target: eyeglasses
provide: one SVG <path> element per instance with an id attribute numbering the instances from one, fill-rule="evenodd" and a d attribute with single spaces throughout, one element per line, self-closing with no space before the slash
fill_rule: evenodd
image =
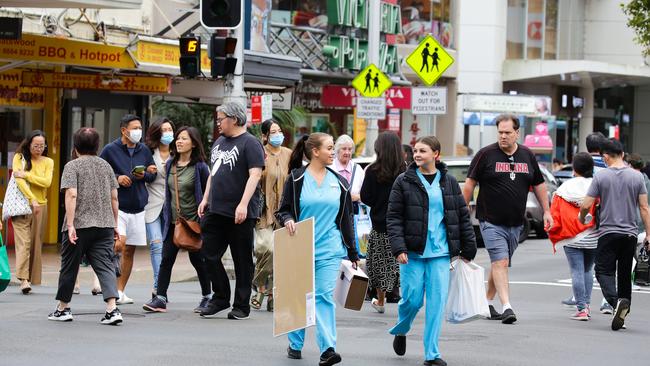
<path id="1" fill-rule="evenodd" d="M 47 146 L 47 145 L 32 145 L 32 148 L 36 150 L 43 150 L 48 147 Z"/>
<path id="2" fill-rule="evenodd" d="M 216 120 L 217 124 L 220 124 L 224 119 L 231 118 L 228 116 L 224 116 L 226 117 L 218 118 Z"/>
<path id="3" fill-rule="evenodd" d="M 514 158 L 513 156 L 509 156 L 508 159 L 509 159 L 510 169 L 513 173 L 515 169 L 515 163 Z"/>

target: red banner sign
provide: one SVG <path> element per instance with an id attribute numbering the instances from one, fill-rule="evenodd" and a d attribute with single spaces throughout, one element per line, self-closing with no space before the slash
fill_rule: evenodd
<path id="1" fill-rule="evenodd" d="M 322 107 L 330 107 L 353 108 L 356 104 L 356 97 L 360 95 L 353 87 L 349 86 L 326 85 L 322 87 L 321 102 Z M 385 95 L 387 108 L 407 109 L 411 109 L 411 89 L 408 87 L 392 87 L 386 91 Z"/>

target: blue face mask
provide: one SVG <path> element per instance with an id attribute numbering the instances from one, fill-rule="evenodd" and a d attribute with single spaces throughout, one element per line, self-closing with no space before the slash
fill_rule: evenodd
<path id="1" fill-rule="evenodd" d="M 169 145 L 174 139 L 173 132 L 164 132 L 162 135 L 160 142 L 165 145 Z"/>
<path id="2" fill-rule="evenodd" d="M 276 147 L 281 146 L 284 140 L 284 135 L 280 133 L 276 134 L 270 135 L 269 139 L 269 143 L 273 146 Z"/>

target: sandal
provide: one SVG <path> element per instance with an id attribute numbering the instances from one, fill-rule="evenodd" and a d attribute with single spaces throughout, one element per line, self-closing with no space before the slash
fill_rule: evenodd
<path id="1" fill-rule="evenodd" d="M 274 310 L 274 300 L 272 295 L 268 295 L 267 302 L 267 311 L 269 312 L 273 312 Z"/>
<path id="2" fill-rule="evenodd" d="M 252 297 L 250 302 L 253 309 L 257 310 L 261 309 L 263 300 L 265 295 L 264 293 L 258 292 Z"/>

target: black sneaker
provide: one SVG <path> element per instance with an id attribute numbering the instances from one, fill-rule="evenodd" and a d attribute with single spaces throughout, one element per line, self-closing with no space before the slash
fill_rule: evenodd
<path id="1" fill-rule="evenodd" d="M 300 359 L 302 358 L 301 353 L 301 351 L 292 349 L 293 348 L 289 347 L 287 349 L 287 357 L 290 359 Z"/>
<path id="2" fill-rule="evenodd" d="M 199 304 L 193 311 L 195 313 L 200 313 L 208 307 L 208 304 L 211 298 L 209 297 L 202 297 L 202 298 Z"/>
<path id="3" fill-rule="evenodd" d="M 506 309 L 503 313 L 502 315 L 502 319 L 501 320 L 503 324 L 512 324 L 517 321 L 516 315 L 512 309 Z"/>
<path id="4" fill-rule="evenodd" d="M 490 317 L 489 319 L 492 320 L 502 320 L 502 314 L 497 312 L 494 307 L 495 306 L 489 305 Z"/>
<path id="5" fill-rule="evenodd" d="M 200 316 L 208 318 L 216 316 L 218 313 L 229 308 L 231 306 L 230 305 L 226 303 L 212 301 L 215 299 L 209 301 L 205 309 L 204 309 L 200 312 Z"/>
<path id="6" fill-rule="evenodd" d="M 630 309 L 630 300 L 623 298 L 618 300 L 616 308 L 613 319 L 611 325 L 612 330 L 617 331 L 624 327 L 625 318 L 628 314 Z"/>
<path id="7" fill-rule="evenodd" d="M 155 296 L 148 302 L 143 305 L 143 309 L 148 312 L 166 312 L 166 300 L 161 296 Z"/>
<path id="8" fill-rule="evenodd" d="M 400 356 L 404 355 L 406 351 L 406 336 L 404 335 L 395 335 L 393 343 L 393 348 L 396 354 Z"/>
<path id="9" fill-rule="evenodd" d="M 115 309 L 110 312 L 106 312 L 103 318 L 100 320 L 101 324 L 108 325 L 117 325 L 123 322 L 123 319 L 121 313 L 117 307 Z"/>
<path id="10" fill-rule="evenodd" d="M 233 310 L 228 313 L 227 318 L 233 320 L 242 320 L 247 319 L 249 318 L 249 314 L 237 308 L 233 308 Z"/>
<path id="11" fill-rule="evenodd" d="M 65 310 L 59 310 L 57 305 L 57 307 L 54 312 L 50 313 L 48 316 L 48 320 L 65 322 L 74 320 L 73 319 L 73 317 L 71 313 L 71 309 L 69 307 L 64 309 Z"/>
<path id="12" fill-rule="evenodd" d="M 443 360 L 441 358 L 437 358 L 433 360 L 428 360 L 424 361 L 423 365 L 426 366 L 430 366 L 434 365 L 439 366 L 447 366 L 447 363 Z"/>
<path id="13" fill-rule="evenodd" d="M 341 362 L 342 360 L 340 354 L 336 353 L 334 349 L 330 347 L 320 356 L 319 366 L 330 366 Z"/>

